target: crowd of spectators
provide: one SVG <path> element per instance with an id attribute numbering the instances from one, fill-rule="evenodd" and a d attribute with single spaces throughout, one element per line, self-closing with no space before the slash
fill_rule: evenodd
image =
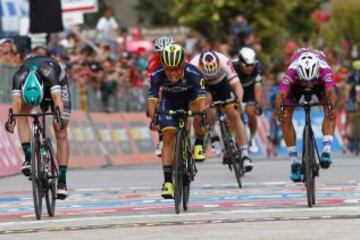
<path id="1" fill-rule="evenodd" d="M 151 47 L 144 45 L 130 49 L 129 41 L 133 40 L 142 41 L 141 31 L 136 28 L 129 30 L 121 27 L 114 17 L 111 9 L 106 9 L 97 24 L 95 34 L 90 38 L 86 38 L 76 29 L 63 33 L 61 37 L 52 42 L 50 48 L 37 47 L 35 51 L 49 51 L 50 56 L 58 60 L 66 70 L 72 86 L 72 95 L 77 98 L 73 101 L 76 109 L 87 111 L 141 111 L 145 108 L 147 81 L 146 71 L 148 58 L 152 52 Z M 244 16 L 239 15 L 234 18 L 234 22 L 229 29 L 228 41 L 224 43 L 217 41 L 210 43 L 206 38 L 192 32 L 185 38 L 174 39 L 184 45 L 189 59 L 199 51 L 210 48 L 235 58 L 241 46 L 251 46 L 260 57 L 262 53 L 261 40 L 252 29 Z M 266 63 L 263 89 L 264 93 L 263 104 L 266 108 L 270 106 L 266 94 L 275 85 L 281 80 L 281 76 L 294 50 L 301 47 L 310 47 L 319 48 L 325 51 L 328 59 L 334 70 L 335 81 L 341 89 L 347 77 L 351 60 L 348 54 L 337 55 L 332 49 L 321 46 L 321 41 L 315 45 L 308 39 L 297 40 L 289 39 L 283 42 L 283 62 L 274 64 L 271 60 Z M 20 66 L 25 57 L 25 52 L 15 46 L 13 39 L 3 37 L 0 41 L 0 65 Z M 321 31 L 321 25 L 331 17 L 322 13 L 321 7 L 314 12 L 314 18 L 319 19 L 317 26 L 317 31 Z M 344 41 L 343 49 L 354 54 L 354 47 L 348 41 Z"/>

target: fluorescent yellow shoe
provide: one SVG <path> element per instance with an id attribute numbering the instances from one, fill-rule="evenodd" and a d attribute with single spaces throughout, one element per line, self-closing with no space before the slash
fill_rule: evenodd
<path id="1" fill-rule="evenodd" d="M 195 145 L 194 147 L 194 151 L 193 156 L 194 154 L 194 160 L 198 162 L 200 162 L 204 161 L 206 157 L 205 155 L 205 151 L 203 146 L 201 145 Z"/>
<path id="2" fill-rule="evenodd" d="M 162 186 L 161 190 L 162 192 L 161 191 L 161 196 L 165 199 L 173 199 L 174 193 L 174 187 L 173 183 L 169 182 L 165 182 Z"/>

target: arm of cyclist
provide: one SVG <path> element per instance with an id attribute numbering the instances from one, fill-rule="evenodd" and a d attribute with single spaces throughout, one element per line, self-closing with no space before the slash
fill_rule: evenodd
<path id="1" fill-rule="evenodd" d="M 20 112 L 22 104 L 23 104 L 21 89 L 21 85 L 22 81 L 19 81 L 19 79 L 23 72 L 23 69 L 19 69 L 14 75 L 12 81 L 12 108 L 13 114 L 16 114 Z M 16 125 L 16 120 L 14 117 L 13 119 L 9 119 L 5 124 L 5 128 L 8 132 L 13 133 Z"/>
<path id="2" fill-rule="evenodd" d="M 334 87 L 332 88 L 325 89 L 325 95 L 328 101 L 328 107 L 324 108 L 326 109 L 325 112 L 326 116 L 329 116 L 331 120 L 335 119 L 336 111 L 335 107 L 336 105 L 336 92 Z"/>
<path id="3" fill-rule="evenodd" d="M 288 95 L 288 92 L 280 91 L 279 92 L 276 98 L 275 103 L 275 114 L 280 122 L 283 122 L 284 113 L 282 109 L 279 108 L 281 108 L 281 104 L 284 103 L 284 102 Z"/>
<path id="4" fill-rule="evenodd" d="M 158 131 L 160 128 L 157 123 L 156 127 L 153 123 L 154 118 L 156 110 L 158 106 L 159 98 L 160 86 L 161 88 L 160 80 L 153 74 L 151 74 L 150 79 L 150 87 L 148 92 L 147 105 L 147 110 L 146 115 L 152 120 L 150 124 L 150 129 L 153 131 Z"/>
<path id="5" fill-rule="evenodd" d="M 20 112 L 22 101 L 22 97 L 20 96 L 13 96 L 13 100 L 12 104 L 13 114 L 16 114 Z M 10 133 L 14 133 L 15 128 L 16 124 L 16 120 L 13 116 L 13 119 L 8 120 L 5 124 L 5 129 Z"/>
<path id="6" fill-rule="evenodd" d="M 255 85 L 255 91 L 254 89 L 255 93 L 256 109 L 257 115 L 261 115 L 263 111 L 262 112 L 262 108 L 260 104 L 261 100 L 261 94 L 262 92 L 261 83 L 258 83 L 258 81 Z"/>
<path id="7" fill-rule="evenodd" d="M 230 80 L 230 84 L 237 98 L 237 103 L 240 110 L 241 110 L 242 106 L 242 103 L 244 92 L 243 88 L 238 77 L 236 76 Z"/>

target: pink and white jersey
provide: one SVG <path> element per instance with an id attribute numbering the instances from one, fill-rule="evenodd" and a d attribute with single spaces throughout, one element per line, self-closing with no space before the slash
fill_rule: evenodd
<path id="1" fill-rule="evenodd" d="M 290 91 L 292 85 L 296 84 L 297 85 L 306 86 L 310 87 L 316 85 L 323 84 L 325 89 L 333 88 L 334 84 L 331 67 L 329 65 L 326 60 L 326 56 L 322 51 L 305 48 L 301 48 L 294 53 L 291 59 L 290 64 L 284 75 L 282 82 L 280 84 L 280 92 L 286 92 Z M 320 59 L 319 77 L 313 81 L 309 84 L 304 83 L 300 80 L 297 72 L 298 64 L 299 57 L 306 52 L 310 52 L 316 55 Z"/>

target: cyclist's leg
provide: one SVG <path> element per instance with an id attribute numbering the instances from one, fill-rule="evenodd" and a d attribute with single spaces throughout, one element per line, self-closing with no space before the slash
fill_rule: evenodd
<path id="1" fill-rule="evenodd" d="M 211 108 L 209 108 L 206 110 L 207 114 L 207 123 L 209 127 L 209 134 L 211 143 L 212 151 L 213 155 L 218 156 L 221 154 L 220 139 L 219 135 L 218 134 L 215 129 L 215 126 L 217 118 L 216 114 L 216 110 Z M 206 96 L 206 105 L 208 106 L 213 102 L 212 99 L 211 93 L 208 92 Z"/>
<path id="2" fill-rule="evenodd" d="M 69 90 L 67 85 L 62 86 L 61 93 L 61 97 L 63 104 L 63 109 L 62 118 L 64 122 L 64 127 L 62 130 L 59 125 L 54 120 L 53 124 L 56 141 L 57 150 L 56 153 L 56 157 L 59 167 L 59 176 L 57 188 L 57 197 L 60 199 L 64 199 L 68 196 L 66 176 L 67 176 L 67 172 L 70 156 L 70 150 L 67 131 L 70 119 L 71 113 L 71 103 Z M 54 110 L 54 103 L 51 104 L 51 109 Z"/>
<path id="3" fill-rule="evenodd" d="M 250 131 L 250 141 L 251 145 L 250 150 L 252 152 L 257 152 L 258 150 L 254 139 L 257 129 L 257 118 L 256 107 L 253 105 L 246 105 L 246 113 L 248 116 L 248 123 Z"/>
<path id="4" fill-rule="evenodd" d="M 324 110 L 325 114 L 324 119 L 322 124 L 323 142 L 323 151 L 321 154 L 320 160 L 320 164 L 322 168 L 327 168 L 331 165 L 332 161 L 331 156 L 331 147 L 333 140 L 333 136 L 335 131 L 336 125 L 336 111 L 333 111 L 333 115 L 331 116 L 328 114 L 326 112 L 328 106 L 324 106 Z M 324 90 L 319 87 L 319 88 L 314 90 L 319 99 L 323 101 L 327 102 L 328 100 L 324 94 Z"/>
<path id="5" fill-rule="evenodd" d="M 26 176 L 30 176 L 31 166 L 31 143 L 32 135 L 30 127 L 28 120 L 28 117 L 16 117 L 18 129 L 18 135 L 20 140 L 25 157 L 25 158 L 21 172 Z M 23 113 L 30 113 L 32 109 L 33 108 L 29 106 L 24 103 L 22 99 L 21 100 L 22 104 L 21 105 L 20 112 Z"/>
<path id="6" fill-rule="evenodd" d="M 294 109 L 292 108 L 286 108 L 284 112 L 282 128 L 283 133 L 283 137 L 287 146 L 288 152 L 289 157 L 291 162 L 292 162 L 291 167 L 290 179 L 295 182 L 297 182 L 301 181 L 301 164 L 300 159 L 298 156 L 298 152 L 296 146 L 296 133 L 292 122 L 292 118 Z"/>
<path id="7" fill-rule="evenodd" d="M 194 160 L 199 161 L 204 161 L 206 157 L 205 155 L 204 142 L 204 137 L 207 131 L 206 126 L 202 126 L 201 123 L 201 117 L 199 116 L 195 116 L 194 119 L 193 124 L 195 132 L 196 137 L 194 147 Z M 202 96 L 191 101 L 189 105 L 189 109 L 192 111 L 201 112 L 205 112 L 206 110 L 206 97 Z"/>
<path id="8" fill-rule="evenodd" d="M 174 151 L 176 139 L 176 128 L 172 126 L 169 126 L 162 128 L 163 140 L 162 158 L 162 162 L 164 178 L 164 182 L 161 189 L 161 196 L 166 199 L 173 198 L 174 193 L 174 189 L 172 177 L 173 172 L 174 160 Z"/>
<path id="9" fill-rule="evenodd" d="M 174 149 L 176 136 L 177 122 L 173 116 L 160 114 L 159 117 L 159 123 L 162 134 L 163 144 L 162 154 L 161 155 L 163 172 L 164 176 L 164 182 L 161 188 L 161 196 L 166 199 L 173 198 L 174 193 L 173 178 L 172 179 L 174 160 Z M 178 105 L 172 104 L 167 98 L 162 98 L 159 107 L 159 111 L 165 111 L 177 109 Z"/>

